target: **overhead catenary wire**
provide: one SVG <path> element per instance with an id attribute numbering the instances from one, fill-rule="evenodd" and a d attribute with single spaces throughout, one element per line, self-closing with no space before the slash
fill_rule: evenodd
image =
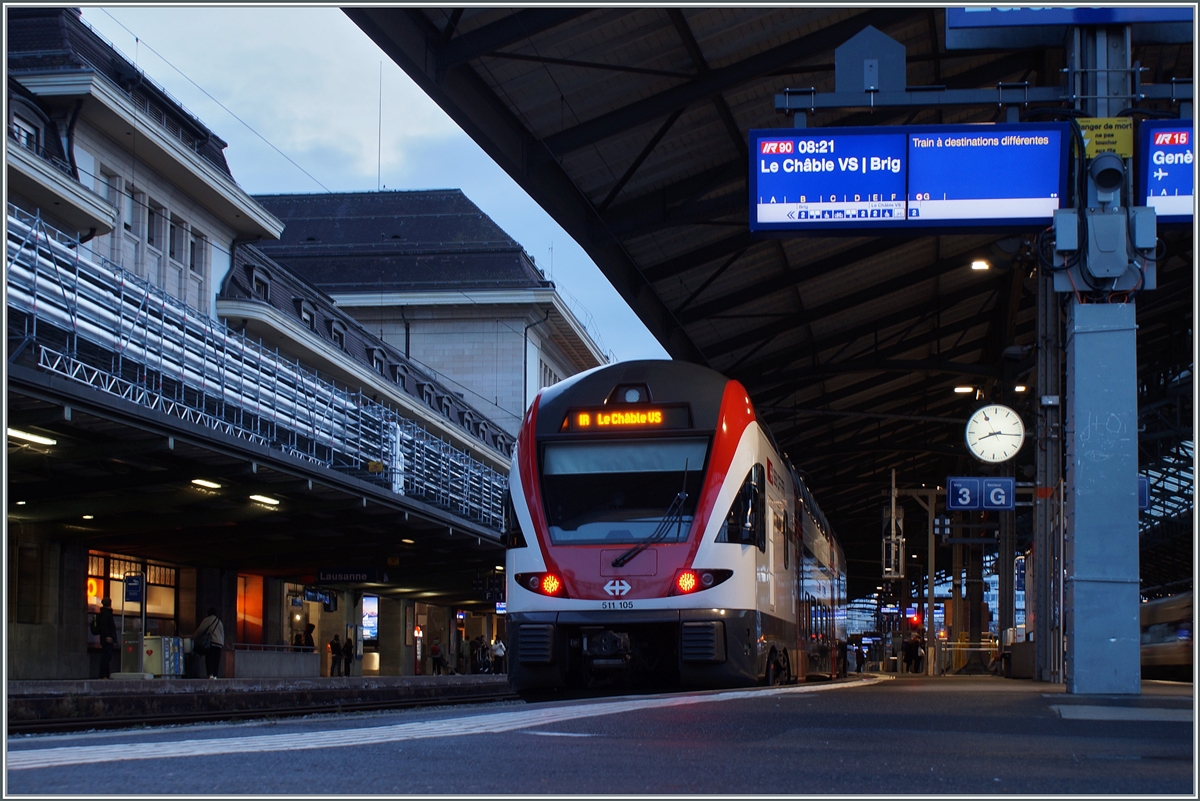
<path id="1" fill-rule="evenodd" d="M 166 64 L 241 124 L 247 129 L 303 173 L 327 193 L 333 193 L 330 189 L 264 136 L 220 101 L 147 43 L 147 48 Z M 100 9 L 118 25 L 132 36 L 139 45 L 144 41 L 113 15 L 105 7 Z"/>

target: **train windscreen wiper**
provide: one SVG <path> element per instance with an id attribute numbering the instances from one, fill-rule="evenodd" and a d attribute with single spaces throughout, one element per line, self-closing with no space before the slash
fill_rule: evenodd
<path id="1" fill-rule="evenodd" d="M 680 491 L 675 496 L 662 519 L 654 531 L 645 539 L 622 554 L 611 562 L 612 567 L 622 567 L 639 553 L 652 545 L 665 539 L 673 525 L 680 526 L 682 522 L 684 505 L 688 497 L 686 491 Z"/>

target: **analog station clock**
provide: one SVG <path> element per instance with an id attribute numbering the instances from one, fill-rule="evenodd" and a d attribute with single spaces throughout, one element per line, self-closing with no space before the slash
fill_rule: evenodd
<path id="1" fill-rule="evenodd" d="M 1022 419 L 1013 409 L 999 404 L 989 404 L 975 411 L 968 420 L 965 432 L 966 444 L 971 454 L 982 461 L 990 463 L 999 463 L 1013 458 L 1024 443 L 1025 429 Z"/>

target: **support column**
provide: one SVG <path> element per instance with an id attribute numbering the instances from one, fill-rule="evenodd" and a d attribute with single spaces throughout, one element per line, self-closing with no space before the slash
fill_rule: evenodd
<path id="1" fill-rule="evenodd" d="M 1053 277 L 1043 273 L 1039 278 L 1037 332 L 1037 389 L 1039 401 L 1036 429 L 1036 485 L 1034 495 L 1034 541 L 1032 565 L 1027 567 L 1027 581 L 1032 580 L 1034 604 L 1027 606 L 1027 633 L 1031 633 L 1035 644 L 1035 678 L 1040 681 L 1061 683 L 1062 630 L 1057 601 L 1061 574 L 1058 528 L 1059 491 L 1062 479 L 1062 433 L 1061 428 L 1062 362 L 1060 296 L 1053 290 Z"/>
<path id="2" fill-rule="evenodd" d="M 1137 398 L 1135 305 L 1128 303 L 1082 304 L 1072 298 L 1067 341 L 1067 469 L 1064 607 L 1068 660 L 1064 669 L 1068 693 L 1138 694 L 1140 690 L 1139 565 L 1137 505 Z"/>

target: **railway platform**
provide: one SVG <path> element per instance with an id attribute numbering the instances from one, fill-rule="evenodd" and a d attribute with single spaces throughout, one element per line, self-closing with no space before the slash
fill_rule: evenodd
<path id="1" fill-rule="evenodd" d="M 58 731 L 257 717 L 281 716 L 487 701 L 511 696 L 506 675 L 455 675 L 399 677 L 178 679 L 11 681 L 7 683 L 8 734 L 41 731 Z"/>

